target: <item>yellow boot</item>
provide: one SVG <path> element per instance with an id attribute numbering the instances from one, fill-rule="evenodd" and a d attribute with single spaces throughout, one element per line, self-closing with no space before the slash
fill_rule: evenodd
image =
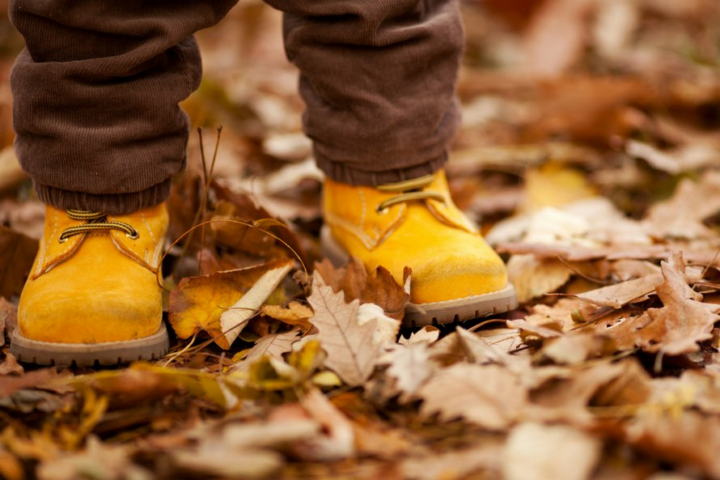
<path id="1" fill-rule="evenodd" d="M 380 266 L 387 268 L 396 280 L 402 284 L 404 266 L 412 268 L 411 303 L 406 310 L 405 323 L 415 326 L 460 321 L 510 310 L 518 306 L 514 290 L 508 282 L 504 263 L 480 235 L 477 229 L 451 201 L 445 173 L 441 170 L 432 175 L 400 183 L 376 187 L 353 186 L 329 180 L 325 180 L 324 197 L 324 212 L 325 226 L 322 233 L 324 254 L 336 263 L 346 261 L 349 256 L 359 258 L 371 271 Z"/>
<path id="2" fill-rule="evenodd" d="M 168 350 L 168 335 L 162 320 L 162 292 L 155 278 L 163 249 L 164 238 L 168 225 L 167 208 L 162 204 L 127 215 L 114 216 L 82 211 L 64 211 L 48 206 L 40 248 L 31 273 L 22 293 L 18 311 L 18 327 L 13 335 L 11 351 L 21 361 L 46 365 L 54 364 L 61 365 L 108 365 L 161 357 Z"/>

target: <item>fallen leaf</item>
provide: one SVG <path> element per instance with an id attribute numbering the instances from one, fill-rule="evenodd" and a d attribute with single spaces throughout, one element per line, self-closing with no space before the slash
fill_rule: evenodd
<path id="1" fill-rule="evenodd" d="M 149 471 L 134 463 L 131 458 L 133 452 L 130 447 L 123 445 L 104 444 L 96 437 L 90 437 L 87 447 L 84 451 L 67 455 L 52 461 L 41 464 L 38 469 L 38 480 L 73 480 L 85 477 L 103 478 L 109 480 L 149 480 L 154 477 Z"/>
<path id="2" fill-rule="evenodd" d="M 604 354 L 612 354 L 615 350 L 615 346 L 611 339 L 605 336 L 589 333 L 591 334 L 583 334 L 567 335 L 557 338 L 551 339 L 544 343 L 540 353 L 545 357 L 557 364 L 574 365 L 580 364 L 592 358 L 600 356 Z"/>
<path id="3" fill-rule="evenodd" d="M 13 146 L 8 146 L 0 151 L 0 191 L 4 191 L 16 185 L 27 178 L 27 174 L 22 170 L 14 150 Z"/>
<path id="4" fill-rule="evenodd" d="M 197 277 L 184 278 L 170 294 L 169 307 L 169 320 L 178 337 L 185 339 L 203 331 L 207 332 L 221 347 L 227 349 L 229 345 L 220 321 L 221 315 L 231 307 L 263 277 L 267 272 L 284 268 L 287 264 L 287 260 L 278 260 L 254 267 L 221 272 Z"/>
<path id="5" fill-rule="evenodd" d="M 564 263 L 555 259 L 536 259 L 534 255 L 513 255 L 508 263 L 507 267 L 509 280 L 515 287 L 518 301 L 523 303 L 547 293 L 555 292 L 569 281 L 574 272 Z"/>
<path id="6" fill-rule="evenodd" d="M 360 260 L 353 258 L 347 266 L 342 268 L 335 268 L 330 261 L 326 259 L 315 265 L 315 269 L 319 272 L 326 284 L 330 286 L 336 293 L 342 290 L 348 302 L 356 299 L 363 303 L 372 303 L 381 307 L 389 317 L 402 320 L 406 306 L 411 298 L 407 285 L 411 272 L 409 268 L 405 269 L 403 281 L 403 285 L 399 285 L 385 268 L 379 266 L 373 274 L 368 274 L 364 266 Z"/>
<path id="7" fill-rule="evenodd" d="M 713 231 L 703 224 L 704 220 L 720 213 L 720 173 L 713 171 L 708 171 L 697 183 L 687 178 L 681 181 L 671 199 L 656 204 L 652 206 L 643 222 L 648 234 L 660 239 L 671 239 L 675 238 L 686 239 L 713 238 Z"/>
<path id="8" fill-rule="evenodd" d="M 21 293 L 23 287 L 26 279 L 32 267 L 39 244 L 37 240 L 31 238 L 2 226 L 0 226 L 0 297 L 10 298 Z"/>
<path id="9" fill-rule="evenodd" d="M 13 304 L 9 302 L 4 298 L 0 296 L 0 347 L 6 344 L 6 336 L 8 340 L 11 338 L 14 331 L 17 326 L 17 307 Z"/>
<path id="10" fill-rule="evenodd" d="M 588 17 L 596 0 L 552 0 L 543 3 L 531 22 L 524 40 L 528 74 L 544 77 L 558 76 L 568 69 L 579 59 L 588 39 Z"/>
<path id="11" fill-rule="evenodd" d="M 375 334 L 372 341 L 376 344 L 395 344 L 400 327 L 400 321 L 391 317 L 387 316 L 380 306 L 370 303 L 364 303 L 359 306 L 357 317 L 358 322 L 361 326 L 369 322 L 375 322 Z"/>
<path id="12" fill-rule="evenodd" d="M 24 371 L 23 367 L 18 363 L 15 357 L 12 353 L 7 353 L 5 359 L 1 365 L 0 363 L 0 375 L 5 375 L 14 374 L 23 375 Z"/>
<path id="13" fill-rule="evenodd" d="M 318 329 L 320 342 L 328 355 L 326 365 L 340 376 L 344 382 L 351 386 L 361 385 L 372 374 L 382 345 L 374 342 L 377 321 L 372 320 L 360 326 L 357 318 L 359 307 L 359 300 L 354 300 L 349 304 L 345 302 L 345 295 L 341 292 L 335 293 L 331 287 L 325 285 L 320 275 L 313 275 L 313 293 L 307 298 L 315 313 L 310 321 Z"/>
<path id="14" fill-rule="evenodd" d="M 423 327 L 417 331 L 412 333 L 409 338 L 401 337 L 399 338 L 398 343 L 402 345 L 409 345 L 417 343 L 422 343 L 431 344 L 438 340 L 440 335 L 440 330 L 436 327 L 429 325 Z"/>
<path id="15" fill-rule="evenodd" d="M 526 480 L 530 478 L 538 480 L 588 480 L 600 459 L 602 448 L 602 440 L 590 434 L 569 426 L 559 425 L 545 425 L 534 423 L 525 423 L 512 430 L 503 453 L 502 471 L 504 480 Z"/>
<path id="16" fill-rule="evenodd" d="M 651 455 L 665 463 L 697 467 L 706 475 L 711 478 L 720 478 L 720 458 L 717 454 L 720 449 L 720 418 L 711 416 L 705 416 L 695 411 L 685 411 L 678 415 L 646 415 L 629 424 L 625 430 L 627 439 L 629 443 L 647 455 Z"/>
<path id="17" fill-rule="evenodd" d="M 317 461 L 335 461 L 351 457 L 355 451 L 355 440 L 354 431 L 351 421 L 339 410 L 318 390 L 313 389 L 300 399 L 300 404 L 311 417 L 320 424 L 324 435 L 312 437 L 307 440 L 305 453 L 303 457 L 308 460 Z"/>
<path id="18" fill-rule="evenodd" d="M 418 458 L 412 457 L 403 461 L 400 466 L 404 478 L 415 480 L 462 480 L 468 478 L 471 474 L 481 471 L 498 472 L 500 468 L 500 458 L 503 452 L 499 446 L 485 442 L 480 446 L 445 453 L 435 454 Z"/>
<path id="19" fill-rule="evenodd" d="M 545 367 L 534 370 L 528 381 L 535 381 L 538 385 L 531 385 L 530 398 L 533 408 L 532 412 L 533 418 L 551 421 L 564 421 L 584 425 L 592 421 L 593 417 L 588 409 L 591 399 L 604 387 L 622 375 L 626 367 L 622 363 L 614 364 L 604 362 L 586 367 Z"/>
<path id="20" fill-rule="evenodd" d="M 650 320 L 646 322 L 641 322 L 635 333 L 637 345 L 650 352 L 662 352 L 669 355 L 677 355 L 699 351 L 698 342 L 711 339 L 713 326 L 720 318 L 720 306 L 701 303 L 702 296 L 688 286 L 688 280 L 685 274 L 685 265 L 681 254 L 675 254 L 668 261 L 661 264 L 664 282 L 657 287 L 657 293 L 664 306 L 660 308 L 650 308 L 645 314 Z"/>
<path id="21" fill-rule="evenodd" d="M 292 351 L 292 344 L 299 340 L 297 329 L 289 332 L 268 335 L 260 339 L 247 354 L 243 360 L 234 366 L 235 369 L 245 370 L 256 360 L 264 356 L 281 359 L 283 354 Z"/>
<path id="22" fill-rule="evenodd" d="M 432 375 L 437 366 L 430 360 L 430 355 L 426 343 L 415 343 L 407 346 L 397 345 L 378 362 L 382 365 L 388 365 L 387 374 L 394 382 L 395 391 L 402 395 L 401 401 L 409 401 L 418 390 Z"/>
<path id="23" fill-rule="evenodd" d="M 227 310 L 221 314 L 219 321 L 225 339 L 217 338 L 214 341 L 224 349 L 229 349 L 232 344 L 245 326 L 250 318 L 256 315 L 262 305 L 279 285 L 293 267 L 293 262 L 287 262 L 274 268 L 268 269 L 238 301 Z"/>
<path id="24" fill-rule="evenodd" d="M 201 449 L 194 451 L 176 449 L 170 452 L 173 465 L 178 471 L 175 478 L 183 478 L 189 474 L 206 476 L 211 475 L 226 478 L 239 478 L 262 479 L 278 471 L 285 463 L 281 454 L 272 451 L 257 449 L 235 450 L 225 447 L 222 443 L 218 442 L 213 444 L 204 444 Z"/>
<path id="25" fill-rule="evenodd" d="M 289 325 L 296 326 L 308 331 L 311 327 L 309 320 L 313 316 L 313 311 L 308 307 L 296 301 L 291 301 L 286 308 L 275 305 L 264 305 L 261 307 L 261 311 L 264 315 Z"/>
<path id="26" fill-rule="evenodd" d="M 5 376 L 0 377 L 0 398 L 6 397 L 22 389 L 33 388 L 48 382 L 53 379 L 58 377 L 57 371 L 53 368 L 46 368 L 48 369 L 35 370 L 27 373 L 21 377 Z"/>
<path id="27" fill-rule="evenodd" d="M 445 421 L 461 418 L 490 430 L 504 430 L 519 420 L 524 414 L 527 403 L 527 393 L 514 374 L 505 368 L 493 365 L 482 366 L 459 363 L 438 371 L 417 393 L 423 400 L 420 413 L 426 417 L 435 414 L 439 415 L 440 420 Z"/>
<path id="28" fill-rule="evenodd" d="M 224 428 L 221 433 L 222 444 L 234 450 L 252 449 L 279 448 L 301 441 L 317 434 L 321 434 L 321 425 L 312 419 L 279 419 L 275 417 L 269 421 L 240 424 L 231 424 Z M 201 439 L 207 432 L 196 435 Z"/>
<path id="29" fill-rule="evenodd" d="M 640 278 L 627 281 L 617 284 L 590 291 L 576 296 L 583 300 L 599 306 L 605 306 L 617 309 L 621 308 L 629 303 L 646 299 L 648 295 L 656 291 L 656 287 L 662 283 L 663 279 L 662 274 L 651 274 Z"/>

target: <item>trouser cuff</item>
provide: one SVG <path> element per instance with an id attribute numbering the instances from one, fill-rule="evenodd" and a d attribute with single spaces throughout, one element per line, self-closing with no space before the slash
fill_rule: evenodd
<path id="1" fill-rule="evenodd" d="M 368 171 L 350 168 L 344 163 L 334 161 L 320 154 L 319 155 L 316 149 L 315 153 L 317 165 L 325 174 L 329 178 L 337 182 L 353 185 L 374 186 L 404 181 L 432 174 L 441 168 L 448 161 L 448 153 L 446 152 L 419 165 L 405 168 L 376 171 Z M 384 163 L 381 157 L 372 164 L 373 168 L 377 168 L 377 165 Z"/>
<path id="2" fill-rule="evenodd" d="M 64 190 L 45 185 L 35 183 L 35 189 L 40 200 L 47 204 L 59 209 L 66 210 L 71 209 L 102 212 L 113 215 L 126 215 L 142 209 L 154 206 L 166 200 L 170 194 L 171 179 L 166 180 L 144 191 L 125 194 L 93 194 Z"/>

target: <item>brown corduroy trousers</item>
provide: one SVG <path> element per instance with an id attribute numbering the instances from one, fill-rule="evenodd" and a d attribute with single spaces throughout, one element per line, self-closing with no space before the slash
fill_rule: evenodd
<path id="1" fill-rule="evenodd" d="M 16 150 L 23 167 L 33 179 L 40 199 L 54 206 L 122 214 L 159 203 L 168 196 L 171 178 L 184 167 L 189 121 L 177 104 L 198 88 L 201 77 L 201 59 L 192 33 L 218 23 L 238 0 L 10 0 L 10 18 L 27 43 L 12 72 Z M 303 127 L 313 143 L 318 166 L 333 180 L 370 186 L 430 174 L 443 164 L 460 116 L 455 90 L 463 39 L 458 0 L 265 0 L 285 14 L 284 31 L 287 56 L 301 70 L 300 92 L 307 105 Z"/>

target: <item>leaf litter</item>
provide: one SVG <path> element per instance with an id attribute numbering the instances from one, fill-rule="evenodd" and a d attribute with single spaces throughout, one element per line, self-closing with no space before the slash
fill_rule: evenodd
<path id="1" fill-rule="evenodd" d="M 563 480 L 720 478 L 720 178 L 718 122 L 720 107 L 720 12 L 712 1 L 488 0 L 463 4 L 469 42 L 459 92 L 466 114 L 447 167 L 453 197 L 505 257 L 522 305 L 515 311 L 461 325 L 401 328 L 413 272 L 406 270 L 401 286 L 384 268 L 368 273 L 356 259 L 338 268 L 322 258 L 319 247 L 321 175 L 313 165 L 311 146 L 302 134 L 295 71 L 284 62 L 277 13 L 256 2 L 238 6 L 216 31 L 199 34 L 207 71 L 202 88 L 184 104 L 196 126 L 212 129 L 223 122 L 222 142 L 202 165 L 203 138 L 190 138 L 188 171 L 174 181 L 170 202 L 172 246 L 164 259 L 167 317 L 174 333 L 171 352 L 159 361 L 106 370 L 18 365 L 9 352 L 19 292 L 37 247 L 41 207 L 12 155 L 10 122 L 0 121 L 1 157 L 0 222 L 0 477 L 11 479 L 289 478 L 448 479 L 483 478 Z M 1 57 L 0 75 L 8 76 L 13 56 Z M 7 115 L 8 99 L 0 95 L 0 119 Z"/>

